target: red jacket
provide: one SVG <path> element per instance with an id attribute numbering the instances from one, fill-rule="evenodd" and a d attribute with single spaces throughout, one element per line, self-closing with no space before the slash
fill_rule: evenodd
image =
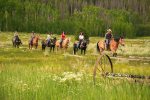
<path id="1" fill-rule="evenodd" d="M 66 36 L 65 35 L 63 32 L 61 35 L 61 39 L 63 39 L 64 40 Z"/>

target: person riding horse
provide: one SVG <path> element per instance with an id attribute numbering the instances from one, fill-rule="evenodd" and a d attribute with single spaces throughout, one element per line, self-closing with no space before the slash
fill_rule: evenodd
<path id="1" fill-rule="evenodd" d="M 81 55 L 84 50 L 84 54 L 85 56 L 87 46 L 87 42 L 88 44 L 87 40 L 83 39 L 81 42 L 80 47 L 78 46 L 79 44 L 80 43 L 75 41 L 75 43 L 73 45 L 73 52 L 75 55 L 79 48 L 81 51 Z"/>
<path id="2" fill-rule="evenodd" d="M 36 50 L 38 46 L 38 41 L 40 38 L 40 36 L 39 35 L 35 35 L 35 33 L 33 31 L 31 34 L 31 38 L 29 40 L 29 49 L 32 49 L 33 45 L 34 46 Z"/>
<path id="3" fill-rule="evenodd" d="M 35 37 L 35 33 L 32 31 L 31 35 L 30 44 L 33 44 L 33 40 Z"/>
<path id="4" fill-rule="evenodd" d="M 46 43 L 49 47 L 50 44 L 50 40 L 51 38 L 50 34 L 48 34 L 46 39 Z"/>
<path id="5" fill-rule="evenodd" d="M 16 33 L 15 31 L 14 36 L 12 40 L 14 48 L 15 47 L 17 46 L 18 48 L 21 43 L 22 45 L 22 43 L 17 32 Z"/>
<path id="6" fill-rule="evenodd" d="M 80 48 L 80 46 L 83 40 L 84 40 L 84 36 L 82 32 L 81 32 L 79 36 L 79 43 L 78 48 Z"/>
<path id="7" fill-rule="evenodd" d="M 62 48 L 62 44 L 66 37 L 65 34 L 65 32 L 62 32 L 60 42 L 60 48 Z"/>
<path id="8" fill-rule="evenodd" d="M 110 41 L 112 38 L 113 37 L 111 29 L 108 29 L 106 35 L 105 33 L 105 38 L 106 50 L 110 50 Z"/>
<path id="9" fill-rule="evenodd" d="M 17 41 L 19 38 L 17 31 L 14 33 L 14 42 L 18 42 Z"/>

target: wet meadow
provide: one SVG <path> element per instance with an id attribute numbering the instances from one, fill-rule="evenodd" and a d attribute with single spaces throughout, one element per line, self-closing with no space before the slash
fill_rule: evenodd
<path id="1" fill-rule="evenodd" d="M 150 96 L 150 84 L 149 80 L 140 80 L 140 82 L 135 82 L 135 79 L 103 77 L 99 75 L 100 79 L 94 86 L 93 81 L 93 70 L 95 62 L 99 55 L 99 54 L 96 50 L 96 44 L 100 39 L 103 40 L 103 37 L 90 37 L 90 42 L 87 49 L 86 55 L 81 55 L 79 50 L 77 55 L 73 55 L 73 49 L 74 35 L 67 35 L 71 40 L 67 51 L 60 50 L 57 52 L 50 52 L 48 47 L 45 51 L 42 51 L 40 39 L 38 49 L 28 50 L 28 41 L 30 37 L 30 33 L 19 33 L 19 36 L 23 43 L 19 48 L 13 48 L 11 39 L 12 41 L 13 32 L 1 32 L 0 35 L 0 100 L 62 100 L 115 100 L 149 100 Z M 112 60 L 114 68 L 114 73 L 132 74 L 150 76 L 150 37 L 141 37 L 133 39 L 125 39 L 125 46 L 119 46 L 117 53 L 118 53 L 118 57 L 113 57 L 108 51 L 108 54 Z M 40 34 L 41 39 L 46 38 L 46 34 Z M 54 35 L 59 39 L 61 37 L 58 35 Z"/>

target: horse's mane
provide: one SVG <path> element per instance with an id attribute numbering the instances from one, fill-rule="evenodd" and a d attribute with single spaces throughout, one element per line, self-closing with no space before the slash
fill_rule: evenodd
<path id="1" fill-rule="evenodd" d="M 120 38 L 114 38 L 115 43 L 116 42 L 120 42 L 119 41 Z"/>
<path id="2" fill-rule="evenodd" d="M 117 36 L 113 38 L 115 42 L 119 42 L 120 38 L 123 39 L 123 37 L 121 36 Z"/>
<path id="3" fill-rule="evenodd" d="M 68 40 L 70 38 L 65 38 L 65 40 Z"/>
<path id="4" fill-rule="evenodd" d="M 66 41 L 69 40 L 69 38 L 65 38 L 64 43 L 68 42 Z"/>
<path id="5" fill-rule="evenodd" d="M 56 38 L 56 37 L 53 38 L 49 40 L 53 43 L 55 43 L 57 39 Z"/>
<path id="6" fill-rule="evenodd" d="M 17 41 L 21 41 L 22 40 L 18 37 L 20 36 L 17 36 L 13 38 L 16 38 Z"/>

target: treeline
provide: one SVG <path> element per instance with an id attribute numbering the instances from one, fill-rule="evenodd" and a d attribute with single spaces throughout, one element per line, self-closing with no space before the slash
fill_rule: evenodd
<path id="1" fill-rule="evenodd" d="M 104 36 L 105 33 L 108 28 L 112 28 L 113 34 L 121 35 L 125 35 L 126 37 L 145 36 L 150 35 L 150 0 L 0 0 L 0 30 L 3 31 L 14 31 L 29 32 L 33 31 L 43 33 L 48 32 L 52 32 L 60 34 L 63 30 L 64 31 L 71 34 L 75 34 L 81 31 L 85 32 L 90 35 L 97 36 Z"/>

